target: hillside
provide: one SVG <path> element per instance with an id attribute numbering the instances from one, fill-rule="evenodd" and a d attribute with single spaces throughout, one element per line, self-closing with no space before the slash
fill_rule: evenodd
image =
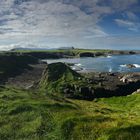
<path id="1" fill-rule="evenodd" d="M 1 113 L 0 122 L 0 139 L 5 140 L 25 139 L 30 140 L 36 139 L 59 140 L 120 140 L 140 140 L 140 122 L 139 118 L 140 112 L 140 95 L 138 94 L 125 97 L 116 97 L 96 100 L 92 101 L 76 100 L 72 100 L 55 96 L 50 98 L 51 97 L 44 96 L 39 93 L 29 92 L 18 89 L 8 87 L 2 88 L 1 86 L 0 91 L 0 115 Z"/>
<path id="2" fill-rule="evenodd" d="M 18 140 L 22 139 L 29 140 L 96 140 L 140 140 L 140 118 L 139 120 L 140 112 L 140 93 L 138 92 L 132 95 L 124 94 L 126 90 L 132 93 L 132 89 L 135 90 L 139 87 L 139 81 L 125 85 L 118 86 L 119 80 L 115 78 L 121 75 L 105 74 L 95 74 L 86 76 L 85 74 L 81 75 L 71 69 L 67 64 L 61 63 L 56 63 L 42 66 L 38 63 L 38 59 L 31 56 L 17 55 L 4 56 L 6 57 L 1 56 L 2 76 L 4 72 L 8 77 L 7 78 L 11 77 L 16 86 L 5 84 L 0 84 L 0 140 Z M 35 84 L 34 87 L 27 89 L 20 88 L 16 82 L 19 82 L 24 85 L 29 80 L 32 84 L 32 81 L 41 79 L 40 82 Z M 135 81 L 139 74 L 131 74 L 127 80 Z M 114 94 L 121 97 L 101 98 L 102 97 L 107 97 L 114 96 Z M 30 64 L 35 64 L 33 70 L 29 70 L 33 68 Z M 45 66 L 47 66 L 44 71 L 40 78 L 41 74 Z M 104 78 L 104 82 L 101 85 L 100 83 Z M 110 86 L 115 88 L 110 90 Z M 93 79 L 87 78 L 94 76 Z M 122 97 L 120 95 L 128 95 Z M 117 86 L 117 93 L 112 90 L 116 91 Z M 122 76 L 126 78 L 126 75 Z"/>
<path id="3" fill-rule="evenodd" d="M 39 86 L 41 89 L 46 90 L 50 92 L 61 92 L 61 87 L 68 83 L 69 83 L 69 84 L 74 82 L 78 80 L 78 79 L 82 77 L 81 75 L 74 71 L 66 64 L 59 62 L 57 63 L 55 63 L 47 65 L 47 66 L 42 75 L 42 77 L 40 81 Z"/>
<path id="4" fill-rule="evenodd" d="M 34 57 L 28 55 L 20 54 L 0 54 L 0 76 L 1 82 L 7 80 L 7 78 L 17 75 L 18 75 L 24 71 L 26 69 L 31 69 L 30 64 L 36 64 L 38 63 L 38 59 Z"/>
<path id="5" fill-rule="evenodd" d="M 131 73 L 127 74 L 115 73 L 109 74 L 111 73 L 97 73 L 89 74 L 83 73 L 85 74 L 80 74 L 72 70 L 68 65 L 64 63 L 59 62 L 57 63 L 48 64 L 42 75 L 42 77 L 38 85 L 39 90 L 44 94 L 49 95 L 61 95 L 64 97 L 78 99 L 88 100 L 92 100 L 96 98 L 102 98 L 107 97 L 105 98 L 116 96 L 125 96 L 131 94 L 139 89 L 140 85 L 140 73 Z M 124 79 L 128 82 L 124 82 L 120 79 Z"/>

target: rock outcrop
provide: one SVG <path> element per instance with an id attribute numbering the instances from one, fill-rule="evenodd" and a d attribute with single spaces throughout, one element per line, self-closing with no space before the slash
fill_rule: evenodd
<path id="1" fill-rule="evenodd" d="M 124 82 L 122 83 L 127 83 L 136 82 L 140 81 L 140 74 L 138 73 L 131 73 L 129 74 L 125 74 L 122 78 L 121 76 L 120 81 Z"/>
<path id="2" fill-rule="evenodd" d="M 129 68 L 135 68 L 137 67 L 133 64 L 126 64 L 126 67 Z"/>
<path id="3" fill-rule="evenodd" d="M 82 52 L 84 53 L 80 53 L 79 56 L 82 57 L 94 57 L 95 56 L 94 53 L 86 52 Z"/>

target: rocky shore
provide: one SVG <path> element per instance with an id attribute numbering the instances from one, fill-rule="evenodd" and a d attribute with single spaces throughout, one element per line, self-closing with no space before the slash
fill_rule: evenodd
<path id="1" fill-rule="evenodd" d="M 53 93 L 59 93 L 65 97 L 70 98 L 81 99 L 92 100 L 96 98 L 108 97 L 117 96 L 125 96 L 133 93 L 137 93 L 135 92 L 140 89 L 140 73 L 111 73 L 107 72 L 103 73 L 96 72 L 84 73 L 78 73 L 71 69 L 69 65 L 62 63 L 56 63 L 49 65 L 45 63 L 43 63 L 34 57 L 33 56 L 20 54 L 21 55 L 11 55 L 1 56 L 1 72 L 0 74 L 1 84 L 4 84 L 16 87 L 25 89 L 29 89 L 33 87 L 38 89 L 38 88 L 37 84 L 41 83 L 41 89 L 43 89 L 47 93 L 51 91 Z M 54 79 L 56 80 L 51 80 Z"/>
<path id="2" fill-rule="evenodd" d="M 21 74 L 17 76 L 8 79 L 7 84 L 11 85 L 15 87 L 20 87 L 25 89 L 29 89 L 31 88 L 43 78 L 43 80 L 41 83 L 41 87 L 42 87 L 47 91 L 45 92 L 50 92 L 51 88 L 53 93 L 60 93 L 64 96 L 68 98 L 92 100 L 96 98 L 110 97 L 115 96 L 125 96 L 133 93 L 137 91 L 140 87 L 140 73 L 107 73 L 109 72 L 102 73 L 96 72 L 86 73 L 82 73 L 81 76 L 74 78 L 75 75 L 71 74 L 71 70 L 70 72 L 66 71 L 62 71 L 60 76 L 58 73 L 57 75 L 59 78 L 53 81 L 47 80 L 50 79 L 50 78 L 46 79 L 46 78 L 50 76 L 53 80 L 52 76 L 53 77 L 57 78 L 56 77 L 52 70 L 49 73 L 47 69 L 46 71 L 47 66 L 46 64 L 39 64 L 35 65 L 32 65 L 32 70 L 26 70 Z M 65 77 L 64 79 L 63 75 L 72 75 L 69 77 Z M 53 91 L 52 87 L 57 87 Z M 62 69 L 67 68 L 66 66 Z M 44 73 L 44 70 L 47 72 Z M 71 77 L 73 77 L 72 81 Z M 52 73 L 51 77 L 50 75 Z M 63 77 L 62 79 L 60 78 Z"/>
<path id="3" fill-rule="evenodd" d="M 96 98 L 110 97 L 115 96 L 125 96 L 133 93 L 140 89 L 140 73 L 110 73 L 106 72 L 104 73 L 92 72 L 90 73 L 82 73 L 78 80 L 66 82 L 64 81 L 60 81 L 62 85 L 57 86 L 62 90 L 56 90 L 56 92 L 61 92 L 65 97 L 70 98 L 92 100 Z M 25 89 L 29 89 L 33 87 L 34 85 L 40 81 L 41 77 L 45 78 L 45 76 L 41 74 L 43 73 L 47 66 L 46 64 L 34 64 L 36 65 L 31 65 L 29 66 L 33 68 L 31 69 L 25 69 L 21 74 L 11 77 L 9 77 L 6 83 L 8 85 L 16 87 Z"/>
<path id="4" fill-rule="evenodd" d="M 107 97 L 118 96 L 125 96 L 131 94 L 136 91 L 140 88 L 140 73 L 110 73 L 106 72 L 104 73 L 84 73 L 85 76 L 86 74 L 87 80 L 87 85 L 93 83 L 91 84 L 96 83 L 98 85 L 97 88 L 93 89 L 93 91 L 89 88 L 85 87 L 84 91 L 86 88 L 87 90 L 86 94 L 87 93 L 93 93 L 92 99 L 93 98 Z"/>

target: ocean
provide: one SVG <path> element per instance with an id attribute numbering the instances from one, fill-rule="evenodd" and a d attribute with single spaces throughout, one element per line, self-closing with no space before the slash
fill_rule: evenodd
<path id="1" fill-rule="evenodd" d="M 70 67 L 74 70 L 81 71 L 104 72 L 140 72 L 140 54 L 136 54 L 134 55 L 117 55 L 102 57 L 92 57 L 74 58 L 70 58 L 54 59 L 43 60 L 43 61 L 47 61 L 48 64 L 58 62 L 63 62 L 70 63 L 74 64 Z M 128 69 L 127 64 L 133 64 L 134 68 L 129 68 Z"/>

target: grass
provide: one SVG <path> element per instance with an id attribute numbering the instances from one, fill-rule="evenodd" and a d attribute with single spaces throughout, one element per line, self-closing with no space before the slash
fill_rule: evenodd
<path id="1" fill-rule="evenodd" d="M 48 97 L 40 94 L 41 93 L 35 93 L 24 90 L 12 88 L 13 87 L 2 87 L 1 85 L 0 90 L 0 139 L 5 140 L 22 140 L 20 139 L 29 140 L 66 140 L 140 140 L 140 133 L 139 135 L 140 128 L 140 118 L 139 120 L 140 112 L 140 95 L 132 95 L 125 97 L 115 97 L 103 99 L 97 99 L 93 101 L 73 100 L 63 98 L 55 96 Z"/>
<path id="2" fill-rule="evenodd" d="M 35 53 L 40 52 L 41 52 L 54 53 L 52 54 L 56 53 L 60 53 L 71 56 L 77 56 L 81 53 L 85 52 L 96 53 L 100 52 L 103 53 L 109 53 L 113 51 L 111 50 L 97 49 L 80 49 L 77 48 L 73 49 L 69 49 L 71 50 L 63 49 L 49 50 L 21 50 L 13 51 L 11 52 L 20 53 L 28 53 L 37 52 Z"/>
<path id="3" fill-rule="evenodd" d="M 40 88 L 46 91 L 47 88 L 47 91 L 52 92 L 59 92 L 61 91 L 61 87 L 67 84 L 68 83 L 72 83 L 74 81 L 78 81 L 78 78 L 81 78 L 82 76 L 76 72 L 69 68 L 70 67 L 65 64 L 60 62 L 57 63 L 49 64 L 44 72 L 40 82 L 39 84 Z"/>

